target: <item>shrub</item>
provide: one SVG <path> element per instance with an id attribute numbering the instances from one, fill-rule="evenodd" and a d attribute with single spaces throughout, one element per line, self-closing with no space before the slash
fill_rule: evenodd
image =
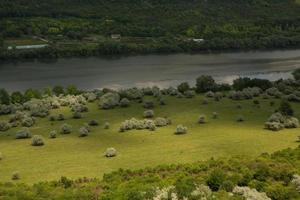
<path id="1" fill-rule="evenodd" d="M 83 117 L 82 116 L 80 112 L 74 112 L 72 117 L 75 119 L 79 119 Z"/>
<path id="2" fill-rule="evenodd" d="M 96 94 L 92 92 L 87 92 L 89 93 L 85 93 L 84 96 L 88 102 L 94 102 L 97 98 Z"/>
<path id="3" fill-rule="evenodd" d="M 161 98 L 159 100 L 159 104 L 162 105 L 166 105 L 166 103 L 165 99 Z"/>
<path id="4" fill-rule="evenodd" d="M 105 122 L 104 127 L 104 129 L 109 129 L 110 127 L 110 123 L 109 122 Z"/>
<path id="5" fill-rule="evenodd" d="M 269 130 L 276 131 L 278 131 L 284 128 L 295 128 L 299 127 L 299 122 L 297 118 L 288 116 L 285 116 L 278 112 L 271 115 L 268 120 L 265 124 L 265 128 Z"/>
<path id="6" fill-rule="evenodd" d="M 202 103 L 203 105 L 207 105 L 208 103 L 208 99 L 203 99 Z"/>
<path id="7" fill-rule="evenodd" d="M 82 127 L 80 127 L 79 132 L 79 137 L 85 137 L 89 135 L 89 130 L 84 126 Z"/>
<path id="8" fill-rule="evenodd" d="M 31 134 L 29 130 L 30 129 L 25 128 L 24 129 L 17 131 L 16 135 L 16 139 L 22 139 L 31 138 Z"/>
<path id="9" fill-rule="evenodd" d="M 297 192 L 299 192 L 300 194 L 300 176 L 296 174 L 297 175 L 294 175 L 292 180 L 291 183 L 295 185 L 294 186 L 296 187 Z"/>
<path id="10" fill-rule="evenodd" d="M 57 131 L 53 130 L 51 132 L 50 130 L 49 138 L 53 139 L 57 137 Z"/>
<path id="11" fill-rule="evenodd" d="M 88 125 L 93 126 L 98 126 L 99 124 L 100 123 L 96 120 L 93 120 L 89 121 Z"/>
<path id="12" fill-rule="evenodd" d="M 195 189 L 191 194 L 192 199 L 201 199 L 199 200 L 211 199 L 212 197 L 212 193 L 211 189 L 207 186 L 203 184 L 199 185 L 197 185 Z"/>
<path id="13" fill-rule="evenodd" d="M 233 182 L 229 180 L 226 180 L 222 183 L 221 188 L 221 189 L 225 190 L 227 192 L 232 192 L 232 191 L 234 187 L 234 183 Z"/>
<path id="14" fill-rule="evenodd" d="M 65 118 L 63 114 L 58 114 L 57 119 L 58 121 L 62 121 L 66 119 Z"/>
<path id="15" fill-rule="evenodd" d="M 60 133 L 63 134 L 70 134 L 72 131 L 72 126 L 68 124 L 65 123 L 61 125 L 60 129 Z"/>
<path id="16" fill-rule="evenodd" d="M 278 122 L 266 122 L 265 124 L 265 128 L 269 130 L 276 131 L 282 130 L 284 127 L 284 125 L 282 123 Z"/>
<path id="17" fill-rule="evenodd" d="M 0 131 L 4 131 L 2 132 L 9 130 L 11 127 L 9 123 L 5 121 L 0 121 Z"/>
<path id="18" fill-rule="evenodd" d="M 100 99 L 99 105 L 101 109 L 111 109 L 119 105 L 120 97 L 118 93 L 111 92 L 107 92 L 109 93 L 104 94 Z"/>
<path id="19" fill-rule="evenodd" d="M 215 93 L 211 91 L 207 91 L 209 92 L 205 93 L 205 97 L 210 98 L 214 98 L 215 94 Z"/>
<path id="20" fill-rule="evenodd" d="M 234 194 L 242 196 L 244 199 L 248 199 L 263 200 L 271 200 L 265 193 L 261 193 L 256 190 L 257 189 L 252 189 L 248 187 L 242 187 L 236 186 L 233 190 L 233 192 Z"/>
<path id="21" fill-rule="evenodd" d="M 153 109 L 154 107 L 154 102 L 152 101 L 145 101 L 143 105 L 144 108 L 149 109 Z"/>
<path id="22" fill-rule="evenodd" d="M 23 118 L 21 122 L 22 126 L 27 127 L 32 127 L 33 126 L 35 122 L 34 118 L 30 117 L 27 117 Z"/>
<path id="23" fill-rule="evenodd" d="M 298 128 L 299 126 L 299 120 L 297 118 L 293 117 L 287 117 L 284 123 L 284 127 L 287 128 Z"/>
<path id="24" fill-rule="evenodd" d="M 254 101 L 253 99 L 253 103 L 256 105 L 259 105 L 260 104 L 259 100 L 255 99 Z"/>
<path id="25" fill-rule="evenodd" d="M 217 119 L 218 117 L 218 113 L 217 112 L 213 112 L 212 117 L 213 119 Z"/>
<path id="26" fill-rule="evenodd" d="M 130 101 L 126 98 L 122 98 L 124 99 L 121 99 L 120 104 L 121 107 L 128 107 L 130 105 Z"/>
<path id="27" fill-rule="evenodd" d="M 207 185 L 214 191 L 218 191 L 221 186 L 226 179 L 226 176 L 224 172 L 220 169 L 216 169 L 212 171 L 209 175 L 206 181 Z"/>
<path id="28" fill-rule="evenodd" d="M 154 120 L 154 124 L 158 127 L 161 127 L 166 126 L 170 123 L 168 119 L 160 117 L 159 117 Z"/>
<path id="29" fill-rule="evenodd" d="M 146 118 L 153 118 L 154 116 L 154 111 L 152 110 L 146 110 L 145 112 L 144 110 L 143 117 Z"/>
<path id="30" fill-rule="evenodd" d="M 187 132 L 187 127 L 184 126 L 180 124 L 181 125 L 177 125 L 175 132 L 175 134 L 179 135 L 180 134 L 186 134 Z"/>
<path id="31" fill-rule="evenodd" d="M 195 92 L 196 91 L 190 90 L 184 92 L 184 96 L 187 98 L 192 98 L 196 95 Z"/>
<path id="32" fill-rule="evenodd" d="M 240 115 L 241 116 L 238 116 L 236 121 L 239 122 L 244 122 L 245 121 L 244 117 Z"/>
<path id="33" fill-rule="evenodd" d="M 105 156 L 108 157 L 114 157 L 118 154 L 117 153 L 116 149 L 111 147 L 112 148 L 107 148 L 105 152 Z"/>
<path id="34" fill-rule="evenodd" d="M 55 121 L 56 120 L 56 116 L 52 115 L 50 116 L 49 117 L 49 121 Z"/>
<path id="35" fill-rule="evenodd" d="M 178 179 L 175 184 L 175 189 L 180 200 L 181 199 L 185 197 L 188 196 L 193 192 L 196 187 L 196 186 L 193 179 L 189 177 L 183 177 Z"/>
<path id="36" fill-rule="evenodd" d="M 206 116 L 204 115 L 200 115 L 198 121 L 199 124 L 203 124 L 207 122 L 206 120 Z"/>
<path id="37" fill-rule="evenodd" d="M 34 146 L 43 146 L 44 144 L 44 140 L 42 136 L 40 135 L 34 135 L 32 138 L 31 145 Z"/>
<path id="38" fill-rule="evenodd" d="M 88 112 L 88 107 L 84 105 L 78 103 L 73 105 L 72 104 L 71 110 L 74 112 Z"/>
<path id="39" fill-rule="evenodd" d="M 144 129 L 148 129 L 152 131 L 154 131 L 156 128 L 156 126 L 153 120 L 146 119 L 142 120 L 138 120 L 134 118 L 133 118 L 129 120 L 124 120 L 126 121 L 122 122 L 119 130 L 121 132 L 123 132 L 134 129 L 140 130 Z"/>
<path id="40" fill-rule="evenodd" d="M 15 171 L 14 173 L 13 171 L 12 178 L 10 179 L 15 180 L 19 180 L 20 179 L 20 175 L 19 172 Z"/>

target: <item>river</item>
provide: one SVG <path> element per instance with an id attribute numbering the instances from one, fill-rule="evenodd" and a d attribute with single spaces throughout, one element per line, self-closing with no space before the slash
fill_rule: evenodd
<path id="1" fill-rule="evenodd" d="M 235 78 L 247 76 L 253 78 L 263 78 L 271 80 L 276 80 L 280 78 L 290 78 L 292 69 L 300 68 L 300 50 L 277 50 L 275 51 L 262 51 L 204 54 L 182 54 L 160 55 L 148 55 L 113 58 L 98 58 L 94 57 L 86 58 L 78 58 L 58 59 L 57 61 L 48 63 L 39 61 L 10 63 L 4 63 L 0 64 L 0 88 L 5 88 L 11 91 L 18 90 L 24 90 L 28 88 L 43 88 L 48 86 L 59 85 L 67 86 L 73 84 L 82 89 L 90 89 L 106 87 L 115 88 L 136 86 L 140 87 L 156 85 L 162 87 L 166 87 L 177 84 L 184 81 L 194 84 L 196 78 L 200 75 L 212 75 L 217 82 L 231 83 Z"/>

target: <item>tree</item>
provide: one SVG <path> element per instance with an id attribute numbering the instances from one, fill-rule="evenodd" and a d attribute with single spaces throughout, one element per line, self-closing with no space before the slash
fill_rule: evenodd
<path id="1" fill-rule="evenodd" d="M 290 104 L 287 100 L 282 100 L 281 104 L 280 105 L 279 109 L 278 109 L 281 114 L 287 116 L 293 116 L 294 112 Z"/>
<path id="2" fill-rule="evenodd" d="M 71 95 L 75 95 L 79 94 L 79 91 L 77 87 L 73 85 L 69 85 L 66 89 L 66 93 Z"/>
<path id="3" fill-rule="evenodd" d="M 182 93 L 186 92 L 186 91 L 190 90 L 190 87 L 188 83 L 186 82 L 184 82 L 182 83 L 177 86 L 178 91 Z"/>
<path id="4" fill-rule="evenodd" d="M 24 102 L 25 101 L 24 96 L 21 92 L 17 91 L 15 93 L 14 91 L 11 95 L 11 102 L 14 103 L 20 103 L 20 104 Z"/>
<path id="5" fill-rule="evenodd" d="M 215 91 L 217 87 L 217 84 L 216 84 L 214 79 L 210 76 L 204 75 L 201 76 L 196 79 L 196 90 L 199 94 L 200 93 L 211 91 Z"/>
<path id="6" fill-rule="evenodd" d="M 31 89 L 27 89 L 24 94 L 25 100 L 28 101 L 33 98 L 40 99 L 41 99 L 42 96 L 39 90 L 35 90 L 30 88 Z"/>
<path id="7" fill-rule="evenodd" d="M 9 105 L 10 103 L 10 96 L 8 92 L 4 89 L 0 89 L 0 104 L 4 104 Z"/>
<path id="8" fill-rule="evenodd" d="M 300 80 L 300 68 L 298 70 L 297 68 L 294 72 L 293 70 L 292 76 L 293 75 L 295 80 Z"/>
<path id="9" fill-rule="evenodd" d="M 58 96 L 62 94 L 64 94 L 64 88 L 61 86 L 54 86 L 52 90 L 55 95 Z"/>

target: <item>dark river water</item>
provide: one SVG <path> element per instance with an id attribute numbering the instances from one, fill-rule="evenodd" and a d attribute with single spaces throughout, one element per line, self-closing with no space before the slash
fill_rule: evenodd
<path id="1" fill-rule="evenodd" d="M 193 54 L 151 55 L 124 57 L 118 58 L 82 58 L 60 59 L 55 62 L 48 63 L 36 61 L 30 62 L 21 62 L 16 64 L 10 63 L 4 63 L 0 64 L 0 88 L 5 88 L 9 90 L 23 90 L 29 88 L 42 88 L 55 85 L 68 85 L 73 84 L 83 89 L 89 89 L 107 87 L 115 88 L 136 86 L 140 87 L 157 85 L 161 87 L 166 87 L 172 85 L 176 85 L 180 82 L 187 81 L 193 84 L 199 75 L 211 75 L 219 82 L 231 83 L 233 79 L 242 76 L 264 78 L 271 80 L 275 80 L 281 78 L 290 78 L 292 69 L 300 68 L 300 50 L 284 50 L 280 51 L 264 51 L 225 53 L 203 54 Z"/>

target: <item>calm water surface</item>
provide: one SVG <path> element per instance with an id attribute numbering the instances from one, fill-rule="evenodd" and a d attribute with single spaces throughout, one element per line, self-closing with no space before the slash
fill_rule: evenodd
<path id="1" fill-rule="evenodd" d="M 300 50 L 285 50 L 283 51 L 247 52 L 208 54 L 194 54 L 152 55 L 138 56 L 104 59 L 106 58 L 83 58 L 61 59 L 51 63 L 45 63 L 36 61 L 28 62 L 0 64 L 0 88 L 6 88 L 9 90 L 23 90 L 29 88 L 42 88 L 55 85 L 68 85 L 73 84 L 83 89 L 89 89 L 105 87 L 111 87 L 115 88 L 137 86 L 139 87 L 157 85 L 163 87 L 174 85 L 184 81 L 194 83 L 196 78 L 200 75 L 211 75 L 219 82 L 231 83 L 233 79 L 242 76 L 265 78 L 272 80 L 291 77 L 291 71 L 300 67 Z"/>

